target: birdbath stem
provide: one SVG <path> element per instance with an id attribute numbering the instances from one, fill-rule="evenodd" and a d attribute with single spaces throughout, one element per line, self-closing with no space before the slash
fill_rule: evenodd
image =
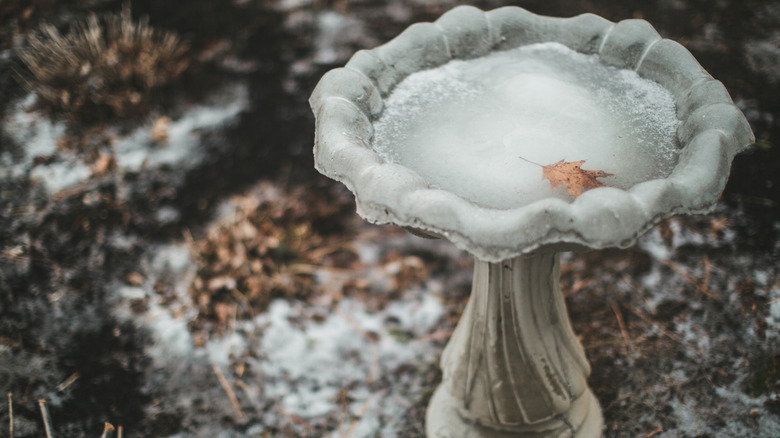
<path id="1" fill-rule="evenodd" d="M 603 422 L 599 406 L 586 382 L 590 369 L 582 347 L 572 330 L 560 288 L 560 266 L 558 253 L 544 252 L 521 256 L 495 264 L 476 259 L 470 300 L 453 335 L 442 356 L 443 381 L 430 403 L 427 415 L 427 436 L 439 438 L 492 437 L 600 437 Z"/>

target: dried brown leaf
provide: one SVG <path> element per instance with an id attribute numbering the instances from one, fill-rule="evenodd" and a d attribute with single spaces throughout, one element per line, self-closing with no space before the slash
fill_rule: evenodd
<path id="1" fill-rule="evenodd" d="M 543 172 L 543 178 L 550 181 L 552 189 L 556 189 L 560 184 L 565 186 L 569 195 L 576 197 L 580 196 L 584 191 L 600 187 L 606 187 L 605 184 L 597 180 L 597 178 L 612 176 L 612 174 L 599 170 L 585 170 L 580 167 L 586 162 L 583 160 L 568 162 L 562 160 L 551 165 L 542 166 Z"/>

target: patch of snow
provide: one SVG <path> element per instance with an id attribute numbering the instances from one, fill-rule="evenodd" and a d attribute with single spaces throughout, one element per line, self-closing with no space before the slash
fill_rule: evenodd
<path id="1" fill-rule="evenodd" d="M 310 418 L 329 414 L 339 408 L 335 397 L 342 388 L 354 388 L 396 372 L 402 365 L 433 360 L 431 348 L 426 348 L 428 341 L 417 338 L 429 332 L 443 313 L 443 305 L 433 296 L 423 292 L 418 298 L 407 301 L 391 303 L 385 310 L 375 313 L 368 313 L 361 302 L 350 299 L 343 299 L 323 322 L 315 323 L 303 317 L 303 310 L 284 300 L 274 300 L 266 314 L 257 316 L 254 324 L 265 327 L 260 348 L 266 396 L 279 399 L 285 410 L 302 418 Z M 372 396 L 354 402 L 370 417 L 358 422 L 357 429 L 376 430 L 378 418 L 371 419 L 370 415 L 382 416 L 388 409 L 398 411 L 402 408 L 387 395 L 373 401 Z M 383 322 L 389 317 L 397 318 L 401 330 L 413 333 L 416 337 L 409 340 L 395 338 Z M 358 397 L 352 390 L 350 397 Z"/>
<path id="2" fill-rule="evenodd" d="M 657 309 L 658 305 L 669 299 L 675 299 L 677 298 L 673 290 L 670 286 L 670 278 L 662 272 L 661 264 L 654 263 L 649 271 L 644 275 L 639 278 L 639 283 L 643 290 L 651 291 L 645 299 L 645 305 L 648 311 L 653 312 Z"/>
<path id="3" fill-rule="evenodd" d="M 700 436 L 711 432 L 704 419 L 698 413 L 695 407 L 695 403 L 683 402 L 676 400 L 669 402 L 673 409 L 673 414 L 676 418 L 677 430 L 687 436 Z"/>
<path id="4" fill-rule="evenodd" d="M 775 437 L 780 436 L 780 420 L 777 416 L 771 415 L 767 411 L 766 406 L 767 396 L 752 397 L 738 389 L 743 379 L 738 379 L 727 388 L 721 387 L 714 388 L 718 396 L 728 401 L 735 411 L 739 411 L 744 414 L 749 414 L 751 410 L 758 413 L 756 420 L 758 425 L 757 430 L 757 436 Z M 749 428 L 739 423 L 733 422 L 729 422 L 725 431 L 720 432 L 717 436 L 746 437 L 756 433 L 756 428 Z"/>
<path id="5" fill-rule="evenodd" d="M 386 309 L 387 315 L 396 317 L 402 327 L 410 327 L 415 335 L 422 335 L 429 332 L 436 327 L 436 325 L 443 313 L 443 306 L 436 296 L 430 293 L 423 293 L 420 302 L 396 301 L 391 303 Z"/>
<path id="6" fill-rule="evenodd" d="M 162 247 L 153 252 L 155 255 L 152 264 L 159 269 L 167 269 L 179 273 L 186 273 L 180 271 L 188 271 L 194 265 L 190 253 L 189 249 L 186 245 L 180 244 L 175 244 Z M 185 286 L 189 284 L 191 277 L 181 280 L 186 281 Z"/>
<path id="7" fill-rule="evenodd" d="M 689 319 L 682 319 L 675 322 L 676 332 L 682 334 L 682 338 L 689 350 L 695 346 L 696 348 L 695 352 L 687 351 L 690 353 L 705 355 L 707 354 L 710 348 L 710 339 L 707 333 L 696 321 Z"/>
<path id="8" fill-rule="evenodd" d="M 247 341 L 245 337 L 235 332 L 220 338 L 212 339 L 204 346 L 209 363 L 225 367 L 230 364 L 230 359 L 241 354 L 247 347 Z"/>
<path id="9" fill-rule="evenodd" d="M 133 320 L 137 326 L 142 327 L 150 331 L 153 341 L 147 348 L 147 352 L 153 360 L 164 363 L 169 360 L 185 358 L 192 354 L 192 340 L 185 318 L 176 318 L 169 312 L 156 300 L 149 296 L 144 288 L 136 287 L 119 287 L 116 292 L 121 299 L 116 309 L 116 315 L 123 319 Z M 134 315 L 129 307 L 132 301 L 148 299 L 148 309 L 141 315 Z"/>
<path id="10" fill-rule="evenodd" d="M 171 206 L 160 206 L 154 213 L 155 218 L 159 223 L 174 222 L 180 218 L 180 214 L 179 210 Z"/>
<path id="11" fill-rule="evenodd" d="M 671 257 L 672 251 L 668 248 L 664 242 L 659 229 L 657 227 L 638 240 L 638 246 L 652 256 L 655 260 L 660 261 L 667 260 Z"/>
<path id="12" fill-rule="evenodd" d="M 145 315 L 148 322 L 147 328 L 149 328 L 153 334 L 154 340 L 153 344 L 147 350 L 150 357 L 160 362 L 168 361 L 175 358 L 178 359 L 186 358 L 192 354 L 192 339 L 187 325 L 187 321 L 182 318 L 177 318 L 164 310 L 156 306 Z"/>
<path id="13" fill-rule="evenodd" d="M 780 288 L 776 287 L 769 295 L 769 311 L 766 318 L 767 328 L 766 332 L 768 341 L 771 341 L 780 339 Z"/>
<path id="14" fill-rule="evenodd" d="M 24 145 L 26 161 L 30 161 L 37 156 L 45 156 L 53 154 L 57 149 L 56 139 L 64 135 L 66 128 L 65 124 L 61 122 L 54 122 L 38 113 L 27 110 L 35 103 L 35 94 L 29 94 L 20 101 L 10 112 L 3 126 L 5 130 L 17 144 Z"/>
<path id="15" fill-rule="evenodd" d="M 147 353 L 156 363 L 163 364 L 192 356 L 194 352 L 192 336 L 187 324 L 192 313 L 187 288 L 194 274 L 194 263 L 185 244 L 156 247 L 149 263 L 150 268 L 143 286 L 118 286 L 118 301 L 115 306 L 115 313 L 120 319 L 131 320 L 138 326 L 148 330 L 154 341 L 147 348 Z M 163 273 L 173 274 L 179 280 L 171 291 L 177 299 L 172 302 L 164 299 L 154 289 L 154 285 Z M 132 303 L 142 299 L 146 307 L 145 311 L 137 313 L 132 310 Z M 223 360 L 219 363 L 227 362 L 227 358 L 215 353 L 222 351 L 216 347 L 210 356 Z"/>
<path id="16" fill-rule="evenodd" d="M 37 113 L 26 110 L 35 101 L 35 97 L 31 94 L 17 104 L 3 123 L 3 130 L 10 138 L 13 143 L 19 145 L 22 149 L 22 156 L 16 159 L 8 152 L 3 153 L 1 159 L 3 165 L 0 171 L 0 178 L 20 178 L 29 172 L 31 178 L 40 183 L 51 193 L 73 186 L 86 179 L 91 175 L 91 170 L 74 153 L 59 150 L 56 142 L 66 134 L 66 125 L 61 122 L 55 122 Z M 41 157 L 49 157 L 55 154 L 59 155 L 57 160 L 49 164 L 41 164 L 33 167 L 34 159 Z"/>
<path id="17" fill-rule="evenodd" d="M 364 242 L 360 241 L 353 244 L 353 248 L 357 254 L 360 260 L 368 264 L 374 265 L 378 263 L 380 259 L 381 253 L 381 249 L 379 245 L 373 244 L 367 244 Z"/>
<path id="18" fill-rule="evenodd" d="M 300 9 L 312 5 L 314 2 L 314 0 L 279 0 L 276 2 L 276 6 L 279 10 L 286 11 L 290 11 Z"/>
<path id="19" fill-rule="evenodd" d="M 770 305 L 770 313 L 771 317 L 779 321 L 780 321 L 780 296 L 778 296 L 773 298 L 772 302 Z"/>
<path id="20" fill-rule="evenodd" d="M 353 51 L 351 43 L 359 44 L 361 39 L 366 39 L 366 32 L 364 28 L 363 22 L 353 17 L 333 11 L 324 11 L 316 16 L 316 21 L 317 37 L 314 41 L 315 49 L 314 62 L 318 63 L 329 64 L 342 62 L 351 55 Z"/>
<path id="21" fill-rule="evenodd" d="M 265 315 L 259 315 L 255 323 L 259 326 L 267 325 L 261 345 L 263 373 L 266 378 L 265 390 L 268 396 L 282 398 L 282 404 L 287 411 L 304 419 L 327 414 L 336 407 L 333 399 L 341 384 L 357 377 L 363 380 L 367 377 L 366 370 L 358 362 L 365 343 L 356 332 L 356 328 L 342 315 L 334 313 L 319 325 L 299 328 L 292 325 L 290 319 L 301 315 L 288 301 L 278 300 L 272 303 Z M 293 389 L 289 380 L 297 381 Z M 349 302 L 340 305 L 351 307 Z"/>
<path id="22" fill-rule="evenodd" d="M 770 82 L 778 82 L 778 76 L 776 73 L 780 67 L 780 48 L 777 43 L 780 38 L 780 32 L 774 32 L 773 38 L 769 38 L 765 40 L 746 40 L 743 45 L 746 61 L 754 71 L 761 73 L 766 80 Z"/>
<path id="23" fill-rule="evenodd" d="M 42 184 L 49 193 L 54 193 L 74 186 L 87 180 L 93 171 L 83 163 L 76 157 L 69 153 L 67 154 L 61 154 L 68 156 L 66 161 L 59 161 L 46 165 L 38 165 L 33 168 L 30 175 L 33 180 Z"/>
<path id="24" fill-rule="evenodd" d="M 203 157 L 197 136 L 198 130 L 213 128 L 229 122 L 248 107 L 248 88 L 244 85 L 237 85 L 219 92 L 221 104 L 211 105 L 199 105 L 189 110 L 180 118 L 171 122 L 167 130 L 167 142 L 162 145 L 154 145 L 151 126 L 142 126 L 126 137 L 117 139 L 114 143 L 117 165 L 119 169 L 132 172 L 139 171 L 145 167 L 155 167 L 167 164 L 188 168 L 200 162 Z"/>
<path id="25" fill-rule="evenodd" d="M 182 117 L 171 122 L 167 130 L 167 143 L 158 145 L 152 141 L 151 122 L 135 130 L 127 136 L 119 136 L 112 127 L 107 130 L 115 139 L 113 145 L 118 172 L 137 172 L 146 167 L 155 167 L 163 165 L 174 165 L 178 168 L 189 168 L 200 162 L 204 155 L 198 137 L 198 130 L 214 128 L 230 122 L 240 113 L 249 107 L 248 88 L 244 83 L 221 90 L 214 94 L 219 96 L 219 103 L 201 104 L 186 111 Z M 54 122 L 38 113 L 26 111 L 35 99 L 30 95 L 19 103 L 3 123 L 3 129 L 15 143 L 23 149 L 22 157 L 15 157 L 9 152 L 0 153 L 0 178 L 19 178 L 29 172 L 31 178 L 42 185 L 51 194 L 87 181 L 94 173 L 79 154 L 57 147 L 58 142 L 67 135 L 66 125 L 61 122 Z M 51 157 L 48 163 L 34 164 L 36 157 Z"/>

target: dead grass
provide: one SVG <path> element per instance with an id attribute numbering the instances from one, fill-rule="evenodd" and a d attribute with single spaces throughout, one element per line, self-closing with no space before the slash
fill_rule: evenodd
<path id="1" fill-rule="evenodd" d="M 26 70 L 19 74 L 23 85 L 37 96 L 39 106 L 54 116 L 63 118 L 73 125 L 77 122 L 99 120 L 110 116 L 122 118 L 147 113 L 151 91 L 176 79 L 188 67 L 187 46 L 176 34 L 151 28 L 146 20 L 134 21 L 128 7 L 119 13 L 100 16 L 92 14 L 85 20 L 74 24 L 68 32 L 62 33 L 50 24 L 43 24 L 39 31 L 28 37 L 20 58 Z"/>

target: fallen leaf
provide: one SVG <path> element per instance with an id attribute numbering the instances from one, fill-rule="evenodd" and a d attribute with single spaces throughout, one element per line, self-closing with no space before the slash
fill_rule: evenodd
<path id="1" fill-rule="evenodd" d="M 116 161 L 113 155 L 105 154 L 101 154 L 94 163 L 92 167 L 93 174 L 97 175 L 101 175 L 107 173 L 107 172 L 116 168 Z"/>
<path id="2" fill-rule="evenodd" d="M 171 119 L 165 116 L 161 116 L 156 119 L 151 129 L 151 140 L 156 143 L 162 144 L 167 143 L 169 138 L 168 133 L 169 128 L 171 124 Z"/>
<path id="3" fill-rule="evenodd" d="M 584 170 L 580 167 L 586 162 L 584 160 L 569 162 L 562 160 L 552 165 L 542 166 L 543 172 L 543 177 L 549 180 L 553 189 L 562 184 L 565 186 L 569 195 L 576 197 L 580 195 L 587 190 L 599 187 L 606 187 L 605 184 L 597 180 L 596 178 L 612 176 L 612 174 L 598 170 Z"/>

